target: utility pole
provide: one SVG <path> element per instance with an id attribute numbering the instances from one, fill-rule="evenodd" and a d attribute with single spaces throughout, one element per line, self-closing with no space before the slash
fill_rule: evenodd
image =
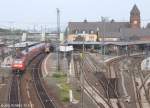
<path id="1" fill-rule="evenodd" d="M 99 34 L 100 30 L 98 26 L 97 29 L 97 42 L 100 42 L 99 38 L 100 40 Z M 100 49 L 101 45 L 99 44 L 98 52 L 100 53 Z M 97 65 L 96 68 L 96 73 L 98 70 L 97 69 Z"/>
<path id="2" fill-rule="evenodd" d="M 102 48 L 101 46 L 102 54 L 102 60 L 104 65 L 104 60 L 105 52 L 104 45 L 104 41 L 105 29 L 105 19 L 106 18 L 102 17 Z"/>
<path id="3" fill-rule="evenodd" d="M 81 108 L 84 108 L 84 73 L 83 75 L 84 69 L 84 64 L 85 50 L 85 42 L 84 44 L 85 40 L 85 33 L 83 33 L 82 47 L 82 59 L 81 57 L 82 61 L 81 67 L 82 65 L 81 72 L 81 79 L 80 77 L 81 83 L 80 81 L 81 85 L 81 91 L 82 89 L 81 94 Z"/>
<path id="4" fill-rule="evenodd" d="M 58 67 L 57 67 L 59 72 L 60 68 L 59 57 L 59 46 L 60 32 L 60 11 L 57 7 L 57 37 L 58 35 L 57 40 L 57 44 L 58 48 L 57 55 L 57 61 L 58 63 L 57 62 Z"/>

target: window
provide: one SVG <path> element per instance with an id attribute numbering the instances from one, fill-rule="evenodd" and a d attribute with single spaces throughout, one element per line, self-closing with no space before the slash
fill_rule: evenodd
<path id="1" fill-rule="evenodd" d="M 92 30 L 91 29 L 89 33 L 91 34 L 94 34 L 94 31 Z"/>
<path id="2" fill-rule="evenodd" d="M 94 41 L 94 36 L 90 36 L 89 39 L 90 41 Z"/>
<path id="3" fill-rule="evenodd" d="M 73 34 L 78 34 L 78 30 L 73 30 Z"/>
<path id="4" fill-rule="evenodd" d="M 75 30 L 75 34 L 78 34 L 78 30 Z"/>
<path id="5" fill-rule="evenodd" d="M 84 30 L 81 32 L 84 34 L 86 34 L 86 31 Z"/>

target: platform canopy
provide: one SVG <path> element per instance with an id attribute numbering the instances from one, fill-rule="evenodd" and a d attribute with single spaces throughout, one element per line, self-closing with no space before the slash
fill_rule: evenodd
<path id="1" fill-rule="evenodd" d="M 37 44 L 39 42 L 33 42 L 27 41 L 29 42 L 23 42 L 17 43 L 14 45 L 10 45 L 7 47 L 11 48 L 15 48 L 13 47 L 18 48 L 23 48 L 27 46 L 25 45 L 31 46 Z"/>
<path id="2" fill-rule="evenodd" d="M 66 43 L 66 44 L 71 45 L 84 45 L 82 44 L 87 45 L 115 45 L 120 46 L 133 45 L 137 45 L 146 44 L 150 44 L 150 43 L 149 39 L 148 41 L 131 41 L 127 42 L 129 41 L 125 42 L 120 41 L 119 43 L 119 41 L 113 42 L 104 42 L 106 41 L 102 42 L 103 41 L 99 42 L 94 42 L 80 41 L 71 41 Z"/>
<path id="3" fill-rule="evenodd" d="M 60 46 L 59 48 L 61 52 L 66 52 L 73 51 L 73 46 Z"/>

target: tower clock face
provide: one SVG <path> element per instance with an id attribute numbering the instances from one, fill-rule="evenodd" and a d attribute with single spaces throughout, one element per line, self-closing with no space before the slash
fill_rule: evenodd
<path id="1" fill-rule="evenodd" d="M 133 24 L 138 24 L 138 22 L 139 21 L 135 20 L 134 19 Z"/>

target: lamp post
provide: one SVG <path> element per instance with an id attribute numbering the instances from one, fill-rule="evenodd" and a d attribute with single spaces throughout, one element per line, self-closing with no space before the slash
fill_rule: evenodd
<path id="1" fill-rule="evenodd" d="M 95 41 L 99 42 L 99 27 L 97 27 L 96 31 L 97 29 L 97 40 Z M 100 53 L 100 48 L 99 51 Z"/>
<path id="2" fill-rule="evenodd" d="M 99 27 L 97 27 L 97 42 L 99 42 Z M 97 64 L 96 67 L 96 73 L 98 69 L 97 68 Z M 100 52 L 100 45 L 99 47 L 99 54 Z"/>
<path id="3" fill-rule="evenodd" d="M 85 50 L 85 44 L 84 46 L 85 36 L 84 38 L 85 34 L 84 32 L 83 34 L 82 47 L 82 59 L 81 57 L 82 61 L 82 66 L 81 70 L 82 68 L 81 73 L 81 80 L 80 78 L 81 82 L 81 88 L 82 86 L 81 96 L 81 108 L 84 108 L 84 74 L 83 76 L 84 68 L 84 58 L 85 54 L 84 56 Z"/>
<path id="4" fill-rule="evenodd" d="M 59 71 L 60 70 L 60 66 L 58 65 L 60 65 L 59 60 L 59 45 L 60 31 L 60 11 L 57 7 L 57 37 L 58 35 L 57 40 L 57 44 L 58 48 L 57 55 L 57 66 L 58 64 L 57 70 Z"/>
<path id="5" fill-rule="evenodd" d="M 102 58 L 104 64 L 105 51 L 104 41 L 105 29 L 105 22 L 103 20 L 102 24 L 103 22 L 103 29 L 102 33 L 103 31 L 102 36 Z"/>

